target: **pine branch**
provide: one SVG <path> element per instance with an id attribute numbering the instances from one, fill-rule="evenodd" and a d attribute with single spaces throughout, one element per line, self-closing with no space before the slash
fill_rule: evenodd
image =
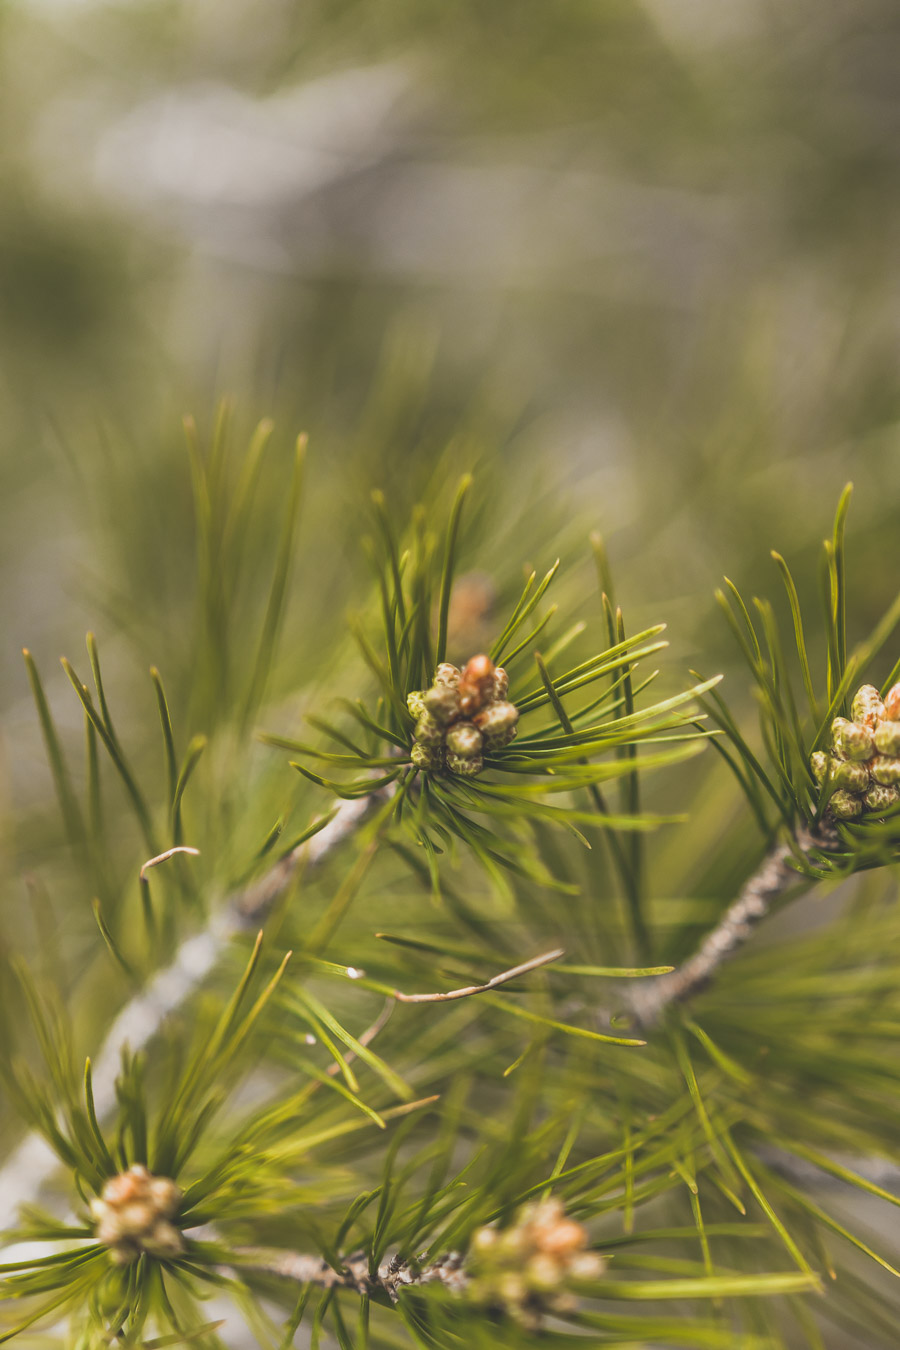
<path id="1" fill-rule="evenodd" d="M 675 971 L 640 983 L 629 994 L 629 1010 L 643 1028 L 655 1025 L 669 1005 L 688 1001 L 710 983 L 723 963 L 741 948 L 755 929 L 769 914 L 775 904 L 793 888 L 811 882 L 791 865 L 800 853 L 806 859 L 812 852 L 833 849 L 838 843 L 836 832 L 825 824 L 816 831 L 802 827 L 788 843 L 780 843 L 769 852 L 758 869 L 748 880 L 714 929 L 704 938 L 696 952 Z"/>
<path id="2" fill-rule="evenodd" d="M 373 1274 L 370 1268 L 368 1257 L 360 1253 L 347 1258 L 340 1269 L 335 1269 L 322 1258 L 314 1255 L 259 1248 L 238 1248 L 235 1254 L 240 1260 L 240 1266 L 222 1267 L 223 1273 L 230 1274 L 251 1271 L 325 1289 L 345 1288 L 367 1295 L 385 1295 L 395 1304 L 402 1288 L 438 1282 L 456 1293 L 464 1293 L 469 1279 L 463 1269 L 463 1255 L 455 1251 L 420 1267 L 399 1259 L 396 1255 L 381 1263 Z"/>
<path id="3" fill-rule="evenodd" d="M 121 1069 L 122 1051 L 127 1046 L 133 1055 L 148 1045 L 168 1018 L 183 1007 L 217 965 L 230 940 L 263 924 L 276 900 L 284 892 L 301 865 L 317 865 L 352 833 L 373 801 L 373 796 L 341 801 L 331 819 L 320 831 L 283 856 L 261 879 L 234 893 L 211 917 L 206 929 L 182 942 L 170 964 L 156 973 L 144 988 L 122 1008 L 111 1027 L 93 1065 L 93 1098 L 97 1117 L 102 1120 L 116 1105 L 115 1083 Z M 41 1134 L 33 1131 L 14 1149 L 0 1171 L 1 1229 L 14 1226 L 19 1205 L 37 1202 L 44 1185 L 56 1169 L 60 1160 Z"/>

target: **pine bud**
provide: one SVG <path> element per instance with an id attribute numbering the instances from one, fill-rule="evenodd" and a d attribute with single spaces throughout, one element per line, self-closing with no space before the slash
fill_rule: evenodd
<path id="1" fill-rule="evenodd" d="M 500 1258 L 507 1263 L 514 1262 L 518 1263 L 525 1256 L 532 1246 L 531 1236 L 524 1224 L 519 1223 L 502 1231 L 498 1234 L 498 1253 Z"/>
<path id="2" fill-rule="evenodd" d="M 416 725 L 415 732 L 415 742 L 421 745 L 432 746 L 439 746 L 443 739 L 443 727 L 426 711 L 422 715 Z"/>
<path id="3" fill-rule="evenodd" d="M 499 1275 L 497 1281 L 497 1290 L 503 1302 L 511 1307 L 524 1303 L 529 1292 L 523 1273 L 516 1271 L 506 1271 Z"/>
<path id="4" fill-rule="evenodd" d="M 519 712 L 505 697 L 509 686 L 505 669 L 495 667 L 488 656 L 481 654 L 470 659 L 462 671 L 446 662 L 438 666 L 432 686 L 425 691 L 414 691 L 407 696 L 407 706 L 416 720 L 411 751 L 412 764 L 418 769 L 434 772 L 446 771 L 465 776 L 474 776 L 483 770 L 483 750 L 496 751 L 515 738 Z"/>
<path id="5" fill-rule="evenodd" d="M 865 764 L 849 761 L 835 761 L 834 766 L 832 780 L 836 787 L 855 793 L 863 792 L 869 786 L 869 770 Z"/>
<path id="6" fill-rule="evenodd" d="M 460 776 L 473 777 L 481 773 L 484 766 L 483 757 L 479 755 L 473 757 L 456 755 L 447 747 L 445 754 L 445 763 L 447 770 Z"/>
<path id="7" fill-rule="evenodd" d="M 526 1279 L 529 1286 L 536 1290 L 551 1291 L 558 1288 L 563 1272 L 558 1262 L 548 1255 L 538 1254 L 529 1260 L 525 1272 Z"/>
<path id="8" fill-rule="evenodd" d="M 107 1216 L 107 1224 L 113 1219 L 120 1235 L 127 1237 L 138 1237 L 153 1230 L 157 1216 L 156 1209 L 148 1195 L 146 1199 L 133 1201 L 119 1207 L 115 1214 Z"/>
<path id="9" fill-rule="evenodd" d="M 873 762 L 871 768 L 871 775 L 877 784 L 890 785 L 900 784 L 900 758 L 877 757 Z"/>
<path id="10" fill-rule="evenodd" d="M 495 1247 L 499 1236 L 498 1232 L 495 1228 L 487 1227 L 482 1227 L 476 1231 L 472 1239 L 472 1249 L 478 1252 L 486 1252 Z"/>
<path id="11" fill-rule="evenodd" d="M 823 783 L 829 771 L 831 761 L 829 756 L 825 752 L 817 751 L 812 754 L 810 758 L 810 765 L 815 781 L 819 784 Z"/>
<path id="12" fill-rule="evenodd" d="M 599 1278 L 603 1274 L 605 1267 L 603 1257 L 598 1253 L 587 1251 L 580 1251 L 569 1261 L 568 1270 L 569 1276 L 574 1279 L 585 1280 L 591 1280 Z"/>
<path id="13" fill-rule="evenodd" d="M 517 708 L 509 702 L 494 702 L 484 709 L 473 718 L 473 723 L 483 734 L 485 747 L 488 751 L 500 748 L 511 741 L 515 737 L 519 713 Z"/>
<path id="14" fill-rule="evenodd" d="M 417 721 L 425 711 L 424 695 L 422 691 L 413 691 L 408 694 L 407 699 L 407 707 L 413 718 Z"/>
<path id="15" fill-rule="evenodd" d="M 884 715 L 885 720 L 895 721 L 900 720 L 900 682 L 893 685 L 886 695 L 884 702 Z"/>
<path id="16" fill-rule="evenodd" d="M 900 753 L 900 721 L 880 721 L 875 729 L 875 742 L 876 750 L 883 755 L 896 756 Z"/>
<path id="17" fill-rule="evenodd" d="M 464 722 L 457 722 L 448 728 L 445 739 L 448 753 L 463 759 L 472 759 L 479 758 L 482 752 L 483 740 L 482 734 L 472 723 Z"/>
<path id="18" fill-rule="evenodd" d="M 834 793 L 829 800 L 829 808 L 835 817 L 839 819 L 851 819 L 861 815 L 863 808 L 862 799 L 842 790 Z"/>
<path id="19" fill-rule="evenodd" d="M 460 705 L 461 712 L 466 716 L 472 716 L 493 699 L 494 687 L 495 667 L 488 656 L 482 654 L 471 658 L 462 671 L 459 685 Z"/>
<path id="20" fill-rule="evenodd" d="M 160 1218 L 156 1223 L 149 1236 L 143 1240 L 144 1249 L 149 1255 L 164 1259 L 171 1259 L 177 1256 L 183 1249 L 183 1238 L 180 1230 L 174 1224 Z"/>
<path id="21" fill-rule="evenodd" d="M 586 1233 L 582 1226 L 571 1219 L 561 1218 L 559 1221 L 539 1232 L 537 1240 L 540 1251 L 554 1255 L 565 1256 L 584 1247 L 586 1243 Z"/>
<path id="22" fill-rule="evenodd" d="M 833 755 L 816 751 L 809 760 L 814 778 L 826 789 L 835 788 L 828 802 L 828 811 L 833 818 L 851 820 L 863 814 L 883 814 L 900 800 L 900 682 L 891 688 L 883 703 L 875 686 L 865 685 L 857 690 L 852 702 L 853 720 L 837 717 L 832 724 Z"/>
<path id="23" fill-rule="evenodd" d="M 435 721 L 443 726 L 451 722 L 460 714 L 460 700 L 457 689 L 448 684 L 437 682 L 422 694 L 425 710 Z"/>
<path id="24" fill-rule="evenodd" d="M 900 788 L 875 783 L 870 786 L 863 799 L 866 810 L 873 813 L 881 813 L 896 805 L 900 800 Z"/>
<path id="25" fill-rule="evenodd" d="M 537 1327 L 544 1312 L 563 1309 L 572 1304 L 566 1286 L 574 1279 L 595 1279 L 604 1272 L 604 1261 L 600 1255 L 587 1250 L 588 1235 L 584 1227 L 567 1216 L 561 1203 L 554 1197 L 521 1207 L 511 1225 L 505 1229 L 481 1228 L 473 1235 L 469 1255 L 470 1295 L 526 1325 Z"/>
<path id="26" fill-rule="evenodd" d="M 877 723 L 885 717 L 884 705 L 877 689 L 871 685 L 862 685 L 853 698 L 851 708 L 851 717 L 854 722 L 874 729 Z"/>
<path id="27" fill-rule="evenodd" d="M 177 1256 L 183 1249 L 183 1239 L 180 1231 L 171 1221 L 178 1212 L 183 1193 L 172 1179 L 152 1175 L 143 1164 L 134 1164 L 127 1171 L 107 1180 L 100 1196 L 91 1200 L 90 1209 L 95 1222 L 97 1240 L 109 1247 L 112 1260 L 117 1264 L 127 1264 L 136 1260 L 143 1254 L 164 1258 Z"/>
<path id="28" fill-rule="evenodd" d="M 862 761 L 869 759 L 874 752 L 874 736 L 869 728 L 839 717 L 832 722 L 833 745 L 838 754 L 847 760 Z"/>
<path id="29" fill-rule="evenodd" d="M 418 743 L 414 743 L 411 750 L 411 761 L 415 767 L 422 770 L 435 771 L 439 770 L 443 764 L 443 749 L 441 745 L 435 746 Z"/>

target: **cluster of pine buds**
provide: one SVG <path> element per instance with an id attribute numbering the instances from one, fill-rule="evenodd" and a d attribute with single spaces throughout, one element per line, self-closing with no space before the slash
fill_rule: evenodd
<path id="1" fill-rule="evenodd" d="M 883 702 L 875 686 L 863 685 L 856 694 L 851 707 L 852 721 L 838 716 L 832 723 L 832 746 L 829 752 L 815 752 L 811 758 L 811 767 L 818 784 L 834 789 L 827 808 L 836 819 L 852 819 L 865 813 L 881 815 L 900 802 L 900 682 L 891 687 Z"/>
<path id="2" fill-rule="evenodd" d="M 181 1231 L 172 1222 L 182 1201 L 182 1192 L 175 1182 L 167 1178 L 153 1175 L 141 1164 L 134 1164 L 126 1171 L 108 1180 L 98 1198 L 92 1199 L 90 1207 L 95 1223 L 97 1240 L 109 1247 L 112 1260 L 117 1265 L 129 1264 L 145 1253 L 159 1258 L 175 1257 L 184 1249 Z"/>
<path id="3" fill-rule="evenodd" d="M 605 1264 L 601 1255 L 587 1250 L 588 1235 L 584 1227 L 566 1215 L 562 1203 L 553 1197 L 521 1207 L 509 1228 L 481 1227 L 474 1234 L 467 1264 L 469 1273 L 468 1292 L 471 1297 L 530 1326 L 538 1325 L 542 1313 L 573 1306 L 566 1288 L 568 1281 L 597 1279 L 604 1272 Z"/>
<path id="4" fill-rule="evenodd" d="M 409 694 L 406 705 L 416 721 L 411 757 L 417 768 L 434 771 L 447 770 L 458 775 L 473 776 L 482 771 L 484 754 L 501 748 L 515 738 L 519 712 L 507 699 L 508 677 L 503 667 L 496 667 L 487 655 L 476 655 L 461 669 L 447 662 L 438 665 L 431 688 Z"/>

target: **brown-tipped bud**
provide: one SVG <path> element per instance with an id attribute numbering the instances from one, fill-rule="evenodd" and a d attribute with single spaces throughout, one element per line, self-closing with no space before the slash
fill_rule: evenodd
<path id="1" fill-rule="evenodd" d="M 448 752 L 462 759 L 473 759 L 482 755 L 483 739 L 481 733 L 473 724 L 464 722 L 459 722 L 452 725 L 446 732 L 446 745 Z"/>
<path id="2" fill-rule="evenodd" d="M 518 709 L 510 702 L 496 702 L 489 705 L 473 718 L 473 724 L 481 730 L 484 740 L 485 749 L 489 751 L 500 748 L 513 739 L 519 717 Z"/>
<path id="3" fill-rule="evenodd" d="M 177 1256 L 184 1246 L 181 1232 L 172 1221 L 181 1203 L 183 1193 L 172 1179 L 152 1175 L 143 1164 L 135 1164 L 126 1171 L 108 1180 L 99 1196 L 91 1201 L 90 1208 L 98 1241 L 107 1246 L 113 1263 L 123 1265 L 135 1261 L 143 1254 L 165 1258 Z"/>
<path id="4" fill-rule="evenodd" d="M 883 719 L 885 715 L 883 702 L 877 689 L 871 685 L 864 685 L 859 688 L 853 699 L 851 707 L 851 717 L 854 722 L 874 729 L 877 722 Z"/>
<path id="5" fill-rule="evenodd" d="M 862 814 L 863 806 L 861 798 L 854 796 L 844 790 L 839 790 L 832 795 L 829 801 L 829 809 L 837 819 L 852 819 Z"/>
<path id="6" fill-rule="evenodd" d="M 479 654 L 469 659 L 461 673 L 461 679 L 468 683 L 490 688 L 493 684 L 493 680 L 496 668 L 487 654 Z"/>
<path id="7" fill-rule="evenodd" d="M 900 758 L 894 758 L 883 756 L 878 756 L 873 761 L 870 767 L 871 776 L 875 782 L 887 786 L 900 784 Z"/>
<path id="8" fill-rule="evenodd" d="M 472 716 L 493 699 L 495 667 L 488 656 L 481 654 L 470 659 L 462 671 L 459 687 L 460 707 L 464 716 Z"/>
<path id="9" fill-rule="evenodd" d="M 414 735 L 415 741 L 419 745 L 439 746 L 443 738 L 443 728 L 426 710 L 417 722 Z"/>
<path id="10" fill-rule="evenodd" d="M 411 748 L 411 761 L 417 769 L 437 772 L 443 766 L 443 748 L 439 745 L 435 746 L 416 743 Z"/>
<path id="11" fill-rule="evenodd" d="M 834 762 L 833 776 L 832 780 L 836 787 L 854 793 L 864 792 L 869 785 L 869 771 L 866 765 L 858 762 L 846 760 Z"/>
<path id="12" fill-rule="evenodd" d="M 520 1210 L 517 1217 L 520 1225 L 526 1226 L 531 1230 L 536 1232 L 553 1227 L 565 1217 L 565 1208 L 563 1203 L 557 1196 L 549 1196 L 537 1201 L 526 1204 Z"/>
<path id="13" fill-rule="evenodd" d="M 423 691 L 412 691 L 407 696 L 407 708 L 414 719 L 418 721 L 425 710 Z"/>
<path id="14" fill-rule="evenodd" d="M 116 1207 L 125 1205 L 142 1196 L 145 1192 L 151 1175 L 144 1164 L 134 1164 L 126 1171 L 109 1179 L 104 1186 L 101 1197 L 103 1202 Z"/>
<path id="15" fill-rule="evenodd" d="M 587 1240 L 586 1230 L 580 1224 L 570 1219 L 562 1219 L 553 1225 L 539 1231 L 537 1235 L 537 1243 L 541 1251 L 548 1254 L 564 1257 L 583 1248 Z"/>
<path id="16" fill-rule="evenodd" d="M 875 729 L 875 745 L 878 752 L 883 755 L 896 756 L 900 753 L 900 721 L 880 721 Z"/>
<path id="17" fill-rule="evenodd" d="M 432 687 L 427 690 L 410 694 L 406 700 L 411 712 L 417 718 L 411 755 L 415 767 L 437 772 L 442 768 L 459 775 L 472 776 L 482 771 L 484 750 L 497 750 L 514 738 L 519 714 L 514 705 L 497 696 L 508 691 L 508 679 L 505 671 L 495 667 L 488 655 L 480 654 L 469 659 L 462 671 L 449 663 L 439 664 Z"/>
<path id="18" fill-rule="evenodd" d="M 892 721 L 900 721 L 900 683 L 896 683 L 889 690 L 884 699 L 884 719 Z"/>
<path id="19" fill-rule="evenodd" d="M 897 805 L 900 800 L 900 789 L 896 786 L 889 786 L 875 783 L 870 786 L 863 799 L 865 808 L 868 812 L 880 814 Z"/>
<path id="20" fill-rule="evenodd" d="M 435 673 L 434 680 L 435 684 L 442 684 L 454 688 L 458 686 L 461 677 L 461 673 L 458 667 L 448 662 L 443 662 L 438 665 Z"/>
<path id="21" fill-rule="evenodd" d="M 869 759 L 874 752 L 874 736 L 870 729 L 843 718 L 835 718 L 832 724 L 832 731 L 834 748 L 841 757 L 849 760 L 862 761 Z"/>
<path id="22" fill-rule="evenodd" d="M 423 693 L 423 699 L 425 710 L 435 721 L 443 726 L 449 723 L 459 716 L 460 708 L 459 695 L 456 688 L 446 684 L 437 683 Z"/>
<path id="23" fill-rule="evenodd" d="M 567 1216 L 560 1202 L 554 1198 L 545 1198 L 539 1202 L 526 1205 L 519 1210 L 512 1225 L 504 1230 L 480 1230 L 473 1235 L 468 1266 L 470 1278 L 469 1289 L 472 1297 L 501 1308 L 518 1321 L 537 1328 L 543 1314 L 571 1306 L 567 1285 L 574 1280 L 596 1279 L 604 1272 L 605 1264 L 601 1255 L 585 1250 L 589 1236 L 583 1226 Z"/>
<path id="24" fill-rule="evenodd" d="M 825 752 L 817 751 L 810 756 L 810 765 L 815 781 L 819 784 L 823 783 L 828 773 L 831 761 L 829 756 Z"/>

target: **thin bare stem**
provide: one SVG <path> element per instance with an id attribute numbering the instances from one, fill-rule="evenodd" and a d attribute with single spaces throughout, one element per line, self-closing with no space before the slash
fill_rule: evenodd
<path id="1" fill-rule="evenodd" d="M 542 967 L 561 958 L 564 954 L 563 949 L 554 949 L 493 977 L 487 982 L 481 985 L 469 986 L 445 992 L 414 994 L 406 994 L 395 990 L 392 995 L 397 1001 L 405 1003 L 427 1003 L 451 1001 L 489 991 L 521 975 Z"/>
<path id="2" fill-rule="evenodd" d="M 191 846 L 180 845 L 173 847 L 146 861 L 141 867 L 139 876 L 141 881 L 145 880 L 147 871 L 166 861 L 176 854 L 186 854 L 194 856 L 200 856 L 200 850 Z"/>

